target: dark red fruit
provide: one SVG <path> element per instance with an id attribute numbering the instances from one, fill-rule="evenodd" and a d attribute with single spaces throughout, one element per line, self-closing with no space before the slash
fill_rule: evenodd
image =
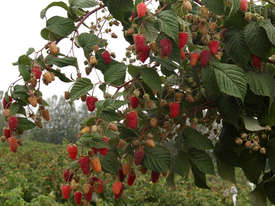
<path id="1" fill-rule="evenodd" d="M 181 58 L 183 61 L 185 57 L 185 53 L 183 48 L 180 49 L 181 53 Z"/>
<path id="2" fill-rule="evenodd" d="M 67 169 L 63 171 L 63 177 L 65 182 L 70 182 L 72 179 L 74 175 L 74 173 L 70 172 L 71 171 Z"/>
<path id="3" fill-rule="evenodd" d="M 209 42 L 208 46 L 210 51 L 212 55 L 216 54 L 219 48 L 219 42 L 217 40 L 213 40 Z"/>
<path id="4" fill-rule="evenodd" d="M 144 16 L 145 16 L 146 12 L 147 9 L 145 4 L 142 2 L 137 5 L 137 9 L 138 17 L 140 18 Z"/>
<path id="5" fill-rule="evenodd" d="M 92 177 L 91 179 L 90 177 L 90 183 L 93 187 L 95 192 L 99 194 L 101 194 L 103 192 L 104 188 L 103 181 L 100 179 L 96 177 Z"/>
<path id="6" fill-rule="evenodd" d="M 261 63 L 261 58 L 255 55 L 252 55 L 252 60 L 253 66 L 257 68 L 260 67 Z"/>
<path id="7" fill-rule="evenodd" d="M 140 165 L 142 162 L 144 158 L 144 153 L 145 155 L 143 148 L 144 147 L 139 147 L 134 153 L 134 160 L 136 165 Z"/>
<path id="8" fill-rule="evenodd" d="M 68 199 L 70 196 L 71 190 L 71 186 L 69 185 L 62 185 L 61 190 L 62 194 L 64 199 Z"/>
<path id="9" fill-rule="evenodd" d="M 132 108 L 134 109 L 138 106 L 139 102 L 139 99 L 135 96 L 131 96 L 130 99 L 130 103 Z"/>
<path id="10" fill-rule="evenodd" d="M 91 201 L 93 192 L 93 186 L 90 185 L 88 193 L 84 194 L 84 198 L 89 202 Z"/>
<path id="11" fill-rule="evenodd" d="M 86 98 L 86 104 L 88 108 L 89 111 L 93 112 L 95 108 L 95 104 L 98 100 L 96 97 L 90 96 Z"/>
<path id="12" fill-rule="evenodd" d="M 105 64 L 110 64 L 111 62 L 111 57 L 110 53 L 106 50 L 101 54 L 101 56 Z"/>
<path id="13" fill-rule="evenodd" d="M 151 175 L 151 179 L 153 183 L 156 183 L 158 180 L 160 176 L 160 173 L 153 171 L 152 171 Z"/>
<path id="14" fill-rule="evenodd" d="M 178 116 L 180 109 L 180 104 L 177 102 L 172 102 L 174 103 L 170 103 L 169 107 L 170 111 L 170 117 L 172 118 L 176 118 Z"/>
<path id="15" fill-rule="evenodd" d="M 146 40 L 144 36 L 142 35 L 136 35 L 134 38 L 135 45 L 136 51 L 139 51 L 137 52 L 144 50 L 144 48 L 146 45 Z"/>
<path id="16" fill-rule="evenodd" d="M 3 134 L 6 138 L 7 140 L 11 135 L 10 129 L 6 128 L 3 129 Z"/>
<path id="17" fill-rule="evenodd" d="M 133 129 L 136 129 L 138 125 L 138 116 L 136 112 L 134 111 L 130 112 L 128 112 L 126 116 L 126 122 L 127 126 Z"/>
<path id="18" fill-rule="evenodd" d="M 203 50 L 202 52 L 201 50 L 200 57 L 200 63 L 201 67 L 206 67 L 208 64 L 211 56 L 209 51 L 207 50 Z"/>
<path id="19" fill-rule="evenodd" d="M 79 205 L 81 204 L 82 194 L 81 192 L 77 191 L 75 192 L 74 193 L 74 199 L 76 204 Z"/>
<path id="20" fill-rule="evenodd" d="M 160 40 L 160 53 L 163 58 L 165 58 L 169 56 L 172 50 L 172 44 L 170 40 L 168 39 L 164 39 Z"/>
<path id="21" fill-rule="evenodd" d="M 131 171 L 128 175 L 127 183 L 130 187 L 131 186 L 133 185 L 136 178 L 136 173 L 133 171 Z"/>
<path id="22" fill-rule="evenodd" d="M 42 75 L 42 71 L 37 67 L 33 67 L 31 71 L 34 75 L 36 79 L 40 79 L 41 75 Z"/>
<path id="23" fill-rule="evenodd" d="M 83 157 L 79 157 L 78 161 L 79 165 L 82 170 L 83 174 L 88 175 L 90 172 L 90 160 L 88 156 L 81 156 Z"/>
<path id="24" fill-rule="evenodd" d="M 178 42 L 179 48 L 181 48 L 185 46 L 187 44 L 188 40 L 188 33 L 186 32 L 179 32 L 178 35 Z"/>
<path id="25" fill-rule="evenodd" d="M 9 136 L 8 141 L 10 148 L 11 152 L 16 152 L 18 147 L 18 142 L 16 138 L 14 137 L 10 137 Z"/>
<path id="26" fill-rule="evenodd" d="M 122 182 L 123 182 L 126 176 L 124 174 L 122 168 L 119 168 L 118 171 L 119 180 Z"/>
<path id="27" fill-rule="evenodd" d="M 13 100 L 11 96 L 8 96 L 7 100 L 5 96 L 3 99 L 3 109 L 8 109 L 12 103 L 12 99 Z"/>
<path id="28" fill-rule="evenodd" d="M 9 128 L 11 131 L 15 130 L 18 126 L 18 120 L 16 116 L 13 116 L 9 118 L 8 121 Z"/>
<path id="29" fill-rule="evenodd" d="M 76 145 L 74 144 L 69 144 L 67 147 L 67 151 L 69 155 L 70 159 L 75 160 L 77 156 L 78 152 L 78 149 Z"/>
<path id="30" fill-rule="evenodd" d="M 138 59 L 142 62 L 144 63 L 147 59 L 149 57 L 150 51 L 150 47 L 147 45 L 146 44 L 142 50 L 138 52 Z"/>

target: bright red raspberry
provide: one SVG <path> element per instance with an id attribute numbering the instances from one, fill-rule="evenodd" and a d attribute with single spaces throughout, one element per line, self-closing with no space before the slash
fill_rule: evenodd
<path id="1" fill-rule="evenodd" d="M 8 123 L 10 131 L 11 131 L 15 130 L 18 126 L 18 120 L 16 116 L 13 116 L 8 119 Z"/>
<path id="2" fill-rule="evenodd" d="M 74 199 L 76 204 L 79 205 L 81 204 L 82 194 L 81 192 L 77 191 L 75 192 L 74 193 Z"/>
<path id="3" fill-rule="evenodd" d="M 209 42 L 208 46 L 210 51 L 212 55 L 216 54 L 219 48 L 219 42 L 217 40 L 213 40 Z"/>
<path id="4" fill-rule="evenodd" d="M 181 53 L 181 58 L 183 61 L 185 57 L 185 53 L 183 48 L 180 49 Z"/>
<path id="5" fill-rule="evenodd" d="M 137 9 L 138 17 L 140 18 L 146 15 L 146 9 L 147 11 L 146 5 L 142 2 L 137 5 Z"/>
<path id="6" fill-rule="evenodd" d="M 90 160 L 88 156 L 81 156 L 83 157 L 79 157 L 78 162 L 79 165 L 84 175 L 88 175 L 90 172 Z"/>
<path id="7" fill-rule="evenodd" d="M 163 58 L 167 57 L 171 54 L 172 48 L 172 44 L 170 40 L 168 39 L 164 39 L 160 40 L 160 53 Z"/>
<path id="8" fill-rule="evenodd" d="M 106 50 L 101 54 L 101 56 L 105 64 L 110 64 L 111 62 L 111 57 L 110 53 Z"/>
<path id="9" fill-rule="evenodd" d="M 144 45 L 146 46 L 142 49 L 144 50 L 139 51 L 138 54 L 138 59 L 142 62 L 144 63 L 147 59 L 149 57 L 150 51 L 150 47 L 148 45 Z"/>
<path id="10" fill-rule="evenodd" d="M 252 60 L 253 66 L 257 68 L 260 67 L 261 63 L 261 58 L 255 55 L 252 55 Z"/>
<path id="11" fill-rule="evenodd" d="M 133 129 L 136 129 L 138 125 L 138 116 L 136 112 L 134 111 L 130 112 L 128 112 L 126 116 L 126 122 L 127 126 Z"/>
<path id="12" fill-rule="evenodd" d="M 180 104 L 177 102 L 173 102 L 172 104 L 171 102 L 169 106 L 170 110 L 170 117 L 172 118 L 176 118 L 178 116 L 180 109 Z"/>
<path id="13" fill-rule="evenodd" d="M 135 96 L 131 96 L 130 99 L 130 103 L 132 108 L 135 109 L 139 104 L 139 99 Z"/>
<path id="14" fill-rule="evenodd" d="M 189 37 L 188 32 L 179 32 L 178 35 L 178 42 L 179 48 L 181 48 L 185 46 L 187 44 L 188 40 L 188 35 Z"/>
<path id="15" fill-rule="evenodd" d="M 74 144 L 69 144 L 67 147 L 67 151 L 69 155 L 70 159 L 75 160 L 77 156 L 78 152 L 78 149 L 76 145 Z"/>
<path id="16" fill-rule="evenodd" d="M 240 8 L 243 12 L 247 12 L 246 11 L 248 7 L 248 1 L 246 0 L 240 0 Z"/>
<path id="17" fill-rule="evenodd" d="M 69 185 L 62 185 L 61 190 L 62 194 L 64 199 L 68 199 L 70 196 L 71 190 L 71 186 Z"/>
<path id="18" fill-rule="evenodd" d="M 95 108 L 95 104 L 98 100 L 96 97 L 90 96 L 86 98 L 86 104 L 88 108 L 89 111 L 93 112 Z"/>
<path id="19" fill-rule="evenodd" d="M 42 71 L 37 67 L 33 67 L 31 71 L 34 75 L 36 79 L 40 79 L 41 75 L 42 75 Z"/>
<path id="20" fill-rule="evenodd" d="M 12 152 L 16 152 L 18 147 L 18 143 L 16 138 L 14 137 L 9 137 L 8 140 L 8 144 L 9 142 L 10 149 Z"/>
<path id="21" fill-rule="evenodd" d="M 191 53 L 190 56 L 190 64 L 193 68 L 194 67 L 196 66 L 200 56 L 199 54 L 195 52 L 196 53 Z"/>
<path id="22" fill-rule="evenodd" d="M 144 36 L 143 35 L 139 35 L 139 34 L 135 36 L 134 39 L 134 40 L 136 51 L 138 51 L 138 52 L 143 50 L 146 45 L 146 40 Z"/>
<path id="23" fill-rule="evenodd" d="M 201 67 L 206 67 L 208 64 L 211 56 L 209 51 L 207 50 L 203 50 L 202 52 L 201 50 L 200 57 L 200 63 Z"/>
<path id="24" fill-rule="evenodd" d="M 136 178 L 136 173 L 133 171 L 131 171 L 128 175 L 127 183 L 130 187 L 131 186 L 133 185 Z"/>

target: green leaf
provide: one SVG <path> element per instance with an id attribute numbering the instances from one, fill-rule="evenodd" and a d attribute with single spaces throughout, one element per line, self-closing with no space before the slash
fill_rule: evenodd
<path id="1" fill-rule="evenodd" d="M 189 158 L 192 162 L 201 172 L 211 174 L 215 174 L 214 168 L 212 160 L 208 154 L 204 151 L 195 149 L 190 149 L 188 152 L 188 154 Z"/>
<path id="2" fill-rule="evenodd" d="M 200 188 L 206 189 L 210 189 L 209 188 L 207 185 L 206 181 L 206 177 L 205 173 L 201 172 L 191 161 L 191 167 L 195 182 L 195 185 Z"/>
<path id="3" fill-rule="evenodd" d="M 219 89 L 219 88 L 217 84 L 216 77 L 214 72 L 215 71 L 210 68 L 207 68 L 202 70 L 202 79 L 203 85 L 205 88 L 208 96 L 213 99 L 219 99 L 219 98 L 222 94 Z"/>
<path id="4" fill-rule="evenodd" d="M 86 78 L 80 78 L 76 80 L 70 92 L 70 100 L 71 102 L 80 97 L 87 94 L 93 87 L 93 84 L 92 84 L 90 79 Z"/>
<path id="5" fill-rule="evenodd" d="M 271 126 L 275 126 L 275 102 L 273 102 L 270 107 L 268 117 L 268 125 Z"/>
<path id="6" fill-rule="evenodd" d="M 98 133 L 93 133 L 91 134 L 86 134 L 82 135 L 80 139 L 77 142 L 77 144 L 90 148 L 93 147 L 98 149 L 105 148 L 110 148 L 110 147 Z"/>
<path id="7" fill-rule="evenodd" d="M 53 64 L 59 67 L 65 67 L 71 65 L 77 67 L 78 67 L 77 58 L 73 57 L 70 57 L 66 56 L 62 58 L 61 57 L 57 57 L 52 55 L 48 55 L 45 60 L 47 64 Z"/>
<path id="8" fill-rule="evenodd" d="M 28 56 L 32 54 L 34 51 L 35 53 L 35 49 L 33 48 L 29 48 L 27 52 L 26 51 L 26 56 Z"/>
<path id="9" fill-rule="evenodd" d="M 105 110 L 101 112 L 100 117 L 104 120 L 108 122 L 117 121 L 119 121 L 121 119 L 121 115 L 119 113 L 112 110 Z"/>
<path id="10" fill-rule="evenodd" d="M 73 32 L 75 28 L 73 20 L 69 18 L 65 18 L 60 16 L 55 16 L 53 17 L 52 17 L 48 20 L 47 21 L 46 26 L 47 30 L 61 37 L 65 37 L 72 33 Z"/>
<path id="11" fill-rule="evenodd" d="M 247 80 L 244 72 L 243 69 L 235 65 L 216 62 L 211 62 L 210 64 L 210 68 L 214 70 L 216 77 L 217 83 L 220 89 L 220 91 L 228 95 L 233 96 L 239 98 L 240 98 L 243 102 L 246 95 L 247 85 Z"/>
<path id="12" fill-rule="evenodd" d="M 262 27 L 259 27 L 257 23 L 253 21 L 252 20 L 244 29 L 244 31 L 245 39 L 249 48 L 252 53 L 260 57 L 264 58 L 268 55 L 271 48 L 271 45 L 269 40 L 265 31 Z"/>
<path id="13" fill-rule="evenodd" d="M 49 70 L 56 75 L 54 76 L 56 76 L 62 81 L 68 83 L 73 81 L 69 79 L 69 77 L 68 79 L 64 73 L 62 73 L 59 71 L 53 69 Z"/>
<path id="14" fill-rule="evenodd" d="M 179 26 L 177 17 L 173 11 L 171 10 L 165 10 L 160 13 L 159 13 L 160 31 L 164 33 L 170 37 L 176 42 L 177 42 L 178 38 Z"/>
<path id="15" fill-rule="evenodd" d="M 70 0 L 69 3 L 70 1 L 70 6 L 73 8 L 88 8 L 93 7 L 97 5 L 97 2 L 94 0 Z"/>
<path id="16" fill-rule="evenodd" d="M 224 10 L 225 6 L 224 5 L 224 1 L 220 0 L 202 0 L 203 5 L 204 5 L 211 11 L 217 15 L 224 15 Z"/>
<path id="17" fill-rule="evenodd" d="M 146 168 L 147 168 L 153 171 L 161 173 L 164 172 L 168 171 L 170 167 L 171 158 L 171 154 L 170 153 L 165 147 L 159 146 L 158 145 L 154 148 L 145 147 L 144 149 L 145 155 L 144 157 L 143 164 Z"/>
<path id="18" fill-rule="evenodd" d="M 185 127 L 183 131 L 183 135 L 186 137 L 186 141 L 188 145 L 188 147 L 193 148 L 200 150 L 203 150 L 212 149 L 213 147 L 211 140 L 210 140 L 205 136 L 201 134 L 201 133 L 194 129 L 190 127 Z"/>
<path id="19" fill-rule="evenodd" d="M 257 186 L 255 190 L 252 191 L 249 195 L 250 195 L 250 199 L 252 206 L 266 206 L 267 197 L 264 190 L 262 189 L 264 188 L 260 188 Z"/>
<path id="20" fill-rule="evenodd" d="M 275 45 L 275 28 L 272 24 L 270 20 L 271 19 L 265 19 L 263 23 L 262 21 L 260 24 L 261 27 L 265 29 L 267 36 L 270 42 L 274 45 Z"/>
<path id="21" fill-rule="evenodd" d="M 118 86 L 124 83 L 126 74 L 126 65 L 122 63 L 112 62 L 109 66 L 107 70 L 105 71 L 104 72 L 104 78 L 105 82 L 107 82 L 113 85 Z"/>
<path id="22" fill-rule="evenodd" d="M 117 172 L 119 167 L 119 163 L 117 159 L 118 158 L 116 152 L 111 150 L 104 156 L 102 156 L 100 157 L 102 169 L 103 171 L 111 174 L 117 175 Z"/>
<path id="23" fill-rule="evenodd" d="M 190 164 L 188 160 L 188 157 L 186 153 L 182 151 L 179 151 L 175 159 L 175 172 L 180 175 L 184 178 L 187 177 L 190 169 Z"/>
<path id="24" fill-rule="evenodd" d="M 275 139 L 271 139 L 269 142 L 269 144 L 267 150 L 267 157 L 268 155 L 270 169 L 273 171 L 275 171 Z"/>
<path id="25" fill-rule="evenodd" d="M 272 180 L 271 180 L 264 184 L 264 187 L 265 193 L 272 204 L 275 204 L 275 193 L 274 195 L 275 187 L 275 181 L 273 176 Z"/>
<path id="26" fill-rule="evenodd" d="M 143 68 L 140 70 L 141 76 L 142 78 L 147 85 L 153 90 L 156 89 L 154 90 L 160 91 L 161 89 L 161 80 L 158 74 L 154 69 L 150 68 Z"/>
<path id="27" fill-rule="evenodd" d="M 217 167 L 219 175 L 224 179 L 233 182 L 231 183 L 235 183 L 236 182 L 235 171 L 234 166 L 230 165 L 223 161 L 218 158 L 217 159 Z"/>
<path id="28" fill-rule="evenodd" d="M 244 124 L 246 129 L 249 131 L 259 131 L 266 130 L 266 127 L 263 127 L 260 125 L 258 120 L 251 117 L 243 117 Z"/>
<path id="29" fill-rule="evenodd" d="M 46 15 L 47 10 L 52 7 L 57 6 L 62 8 L 66 10 L 67 11 L 68 11 L 68 7 L 64 2 L 60 1 L 58 2 L 53 2 L 51 3 L 45 8 L 40 12 L 40 18 L 41 18 L 43 19 Z"/>
<path id="30" fill-rule="evenodd" d="M 27 90 L 26 86 L 21 85 L 17 85 L 13 87 L 15 88 L 14 89 L 12 93 L 12 97 L 15 99 L 21 100 L 22 102 L 27 103 L 28 103 L 28 99 L 27 101 L 28 95 L 28 88 Z"/>
<path id="31" fill-rule="evenodd" d="M 34 123 L 26 118 L 21 117 L 17 117 L 18 121 L 18 128 L 20 131 L 24 131 L 32 129 L 36 126 Z"/>
<path id="32" fill-rule="evenodd" d="M 248 83 L 251 90 L 254 94 L 262 96 L 275 97 L 275 92 L 274 94 L 275 88 L 275 79 L 270 75 L 263 73 L 258 73 L 250 71 L 247 75 L 248 79 Z"/>
<path id="33" fill-rule="evenodd" d="M 234 62 L 235 63 L 245 68 L 249 63 L 251 59 L 251 54 L 247 51 L 249 50 L 245 40 L 245 38 L 244 34 L 242 30 L 232 29 L 234 30 L 228 30 L 225 35 L 225 42 L 226 40 L 225 48 L 227 56 L 233 60 Z"/>
<path id="34" fill-rule="evenodd" d="M 55 41 L 61 38 L 62 37 L 50 31 L 49 29 L 45 28 L 41 30 L 41 33 L 40 33 L 42 37 L 46 40 Z"/>
<path id="35" fill-rule="evenodd" d="M 152 42 L 156 41 L 157 37 L 158 37 L 158 33 L 159 33 L 157 28 L 155 28 L 154 22 L 148 20 L 147 22 L 146 20 L 141 28 L 141 33 L 145 36 L 146 40 Z"/>

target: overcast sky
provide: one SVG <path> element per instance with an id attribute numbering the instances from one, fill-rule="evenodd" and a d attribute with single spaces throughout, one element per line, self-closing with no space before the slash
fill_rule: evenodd
<path id="1" fill-rule="evenodd" d="M 13 66 L 12 63 L 17 61 L 18 57 L 26 52 L 30 46 L 37 50 L 43 47 L 47 43 L 40 35 L 41 29 L 45 27 L 45 19 L 40 19 L 40 11 L 48 5 L 53 0 L 28 0 L 26 1 L 5 1 L 1 2 L 0 13 L 1 24 L 0 40 L 1 38 L 0 61 L 1 66 L 0 85 L 0 90 L 6 91 L 9 85 L 17 79 L 19 74 L 17 66 Z M 63 95 L 65 90 L 69 89 L 70 85 L 57 80 L 48 86 L 43 85 L 42 90 L 44 97 L 50 97 L 52 94 Z M 128 45 L 118 40 L 113 42 L 107 48 L 112 51 L 118 49 L 121 50 Z M 66 15 L 61 8 L 51 8 L 47 14 L 48 17 L 55 15 L 65 16 Z M 85 70 L 81 62 L 79 62 L 82 70 Z M 82 55 L 82 50 L 81 53 L 76 53 L 76 57 L 80 54 Z M 72 73 L 75 70 L 69 69 Z M 67 50 L 63 52 L 67 55 Z M 124 55 L 122 51 L 121 55 Z"/>

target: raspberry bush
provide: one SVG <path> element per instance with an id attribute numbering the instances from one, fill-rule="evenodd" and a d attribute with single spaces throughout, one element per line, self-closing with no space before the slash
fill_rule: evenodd
<path id="1" fill-rule="evenodd" d="M 275 204 L 275 106 L 274 102 L 275 92 L 275 27 L 275 3 L 271 0 L 265 0 L 260 3 L 246 0 L 161 0 L 157 1 L 123 0 L 69 0 L 69 2 L 53 2 L 41 11 L 41 18 L 45 18 L 46 26 L 41 31 L 41 36 L 49 42 L 37 52 L 32 49 L 18 58 L 17 64 L 21 77 L 10 85 L 3 100 L 4 114 L 8 122 L 1 140 L 9 142 L 11 152 L 16 152 L 21 144 L 23 132 L 36 126 L 43 127 L 42 118 L 49 122 L 50 118 L 40 85 L 59 80 L 73 85 L 64 94 L 69 103 L 80 99 L 86 103 L 91 115 L 89 119 L 84 120 L 76 143 L 68 145 L 68 158 L 73 162 L 69 168 L 64 168 L 64 184 L 60 186 L 64 199 L 73 198 L 77 204 L 89 205 L 94 192 L 100 194 L 104 188 L 104 182 L 96 176 L 102 172 L 113 175 L 112 190 L 116 199 L 122 197 L 126 183 L 130 186 L 135 183 L 137 169 L 143 173 L 150 172 L 152 183 L 157 183 L 160 178 L 166 178 L 168 185 L 175 186 L 174 179 L 176 174 L 185 177 L 191 172 L 198 187 L 209 189 L 206 180 L 206 174 L 215 175 L 217 170 L 218 174 L 225 179 L 235 182 L 235 167 L 241 168 L 249 181 L 256 184 L 256 188 L 251 194 L 252 205 L 265 205 L 267 199 Z M 119 41 L 115 27 L 122 29 L 123 36 L 129 45 L 126 51 L 112 51 L 108 47 L 108 41 Z M 48 9 L 55 6 L 63 8 L 67 12 L 67 16 L 58 16 L 46 17 Z M 76 49 L 83 50 L 85 68 L 79 64 L 83 57 L 74 55 Z M 75 74 L 68 76 L 63 68 L 68 66 L 75 68 Z M 58 45 L 61 41 L 71 45 L 70 51 L 66 51 Z M 118 56 L 125 52 L 125 56 L 120 62 Z M 209 154 L 212 150 L 215 155 L 214 161 Z M 94 16 L 95 21 L 89 22 L 89 16 Z M 102 73 L 103 79 L 97 74 Z"/>

